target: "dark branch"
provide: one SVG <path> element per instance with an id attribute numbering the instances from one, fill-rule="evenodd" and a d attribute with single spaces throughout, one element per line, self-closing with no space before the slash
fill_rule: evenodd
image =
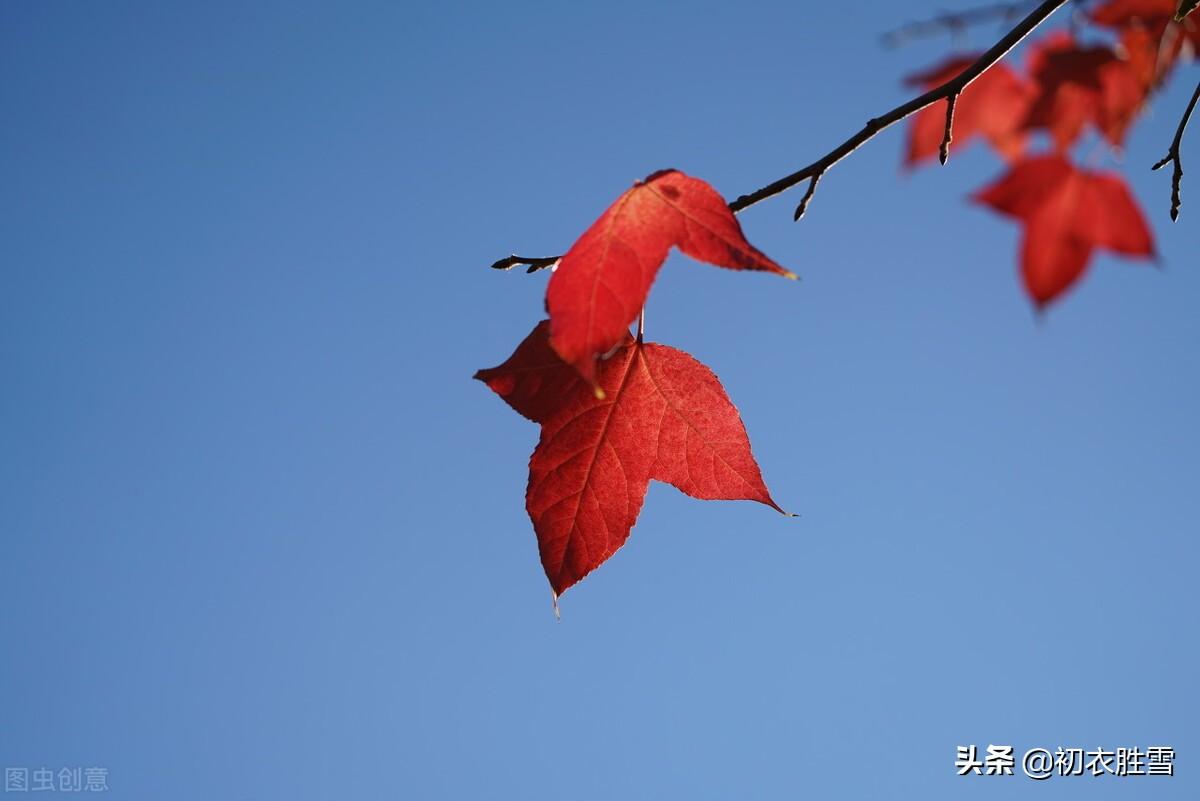
<path id="1" fill-rule="evenodd" d="M 829 169 L 886 128 L 939 101 L 955 98 L 978 77 L 1002 58 L 1051 15 L 1071 0 L 1048 0 L 1042 2 L 1001 39 L 956 77 L 896 107 L 882 115 L 868 120 L 864 127 L 824 156 L 803 168 L 729 203 L 730 210 L 735 214 L 757 203 L 781 193 L 806 180 L 810 180 L 809 188 L 796 212 L 796 220 L 802 215 L 811 199 L 818 181 Z M 492 265 L 497 269 L 508 269 L 518 264 L 529 264 L 529 272 L 553 265 L 560 257 L 551 257 L 531 259 L 513 255 Z M 948 140 L 942 146 L 948 148 Z"/>
<path id="2" fill-rule="evenodd" d="M 1181 196 L 1181 185 L 1183 174 L 1181 151 L 1182 141 L 1191 116 L 1200 98 L 1200 84 L 1199 82 L 1183 114 L 1171 145 L 1166 156 L 1154 165 L 1152 169 L 1157 170 L 1169 163 L 1173 163 L 1172 191 L 1170 216 L 1173 221 L 1177 221 L 1182 203 Z"/>
<path id="3" fill-rule="evenodd" d="M 1056 10 L 1066 4 L 1070 0 L 1050 0 L 1043 2 L 998 42 L 955 78 L 895 108 L 881 116 L 871 119 L 859 131 L 833 150 L 813 163 L 752 193 L 742 196 L 730 203 L 730 209 L 736 213 L 754 204 L 787 190 L 798 183 L 826 171 L 884 129 L 934 103 L 960 93 L 986 70 L 997 62 Z"/>
<path id="4" fill-rule="evenodd" d="M 1023 2 L 1001 2 L 957 12 L 943 12 L 929 19 L 911 22 L 883 34 L 880 39 L 885 47 L 896 47 L 916 39 L 939 35 L 943 33 L 957 34 L 973 25 L 995 21 L 1008 22 L 1016 18 L 1036 4 L 1036 0 L 1023 0 Z"/>
<path id="5" fill-rule="evenodd" d="M 801 201 L 797 207 L 794 214 L 794 220 L 797 221 L 803 217 L 807 209 L 807 207 L 815 192 L 822 173 L 818 173 L 813 175 L 809 182 L 809 185 Z"/>
<path id="6" fill-rule="evenodd" d="M 953 123 L 956 104 L 959 94 L 956 93 L 951 95 L 947 99 L 947 105 L 943 138 L 939 150 L 939 158 L 940 164 L 945 165 L 948 161 L 953 135 Z"/>
<path id="7" fill-rule="evenodd" d="M 531 273 L 541 269 L 552 267 L 561 257 L 557 256 L 553 257 L 524 257 L 514 254 L 499 260 L 491 265 L 493 269 L 504 270 L 509 270 L 518 265 L 527 265 L 526 273 Z"/>

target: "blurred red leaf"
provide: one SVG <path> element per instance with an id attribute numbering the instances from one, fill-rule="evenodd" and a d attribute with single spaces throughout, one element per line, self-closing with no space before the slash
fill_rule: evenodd
<path id="1" fill-rule="evenodd" d="M 746 242 L 742 230 L 723 198 L 709 184 L 672 169 L 653 174 L 624 193 L 580 238 L 562 258 L 548 284 L 546 300 L 550 318 L 552 347 L 565 361 L 575 366 L 583 377 L 595 385 L 595 359 L 619 343 L 642 308 L 659 269 L 672 246 L 701 261 L 733 269 L 766 271 L 792 278 L 796 277 Z"/>
<path id="2" fill-rule="evenodd" d="M 1163 28 L 1169 23 L 1175 22 L 1177 12 L 1181 7 L 1178 0 L 1109 0 L 1093 10 L 1090 15 L 1092 20 L 1100 25 L 1116 28 L 1134 25 L 1142 25 L 1161 34 Z M 1194 39 L 1199 31 L 1190 19 L 1184 19 L 1184 34 Z"/>
<path id="3" fill-rule="evenodd" d="M 1167 74 L 1186 46 L 1195 51 L 1200 49 L 1200 24 L 1193 16 L 1176 23 L 1177 0 L 1109 0 L 1093 10 L 1090 15 L 1094 23 L 1119 30 L 1123 43 L 1130 52 L 1131 60 L 1142 63 L 1151 62 L 1155 65 L 1154 73 L 1156 82 Z"/>
<path id="4" fill-rule="evenodd" d="M 1059 33 L 1045 38 L 1033 49 L 1030 60 L 1030 73 L 1037 87 L 1037 96 L 1025 121 L 1026 127 L 1048 129 L 1059 151 L 1067 149 L 1090 122 L 1113 146 L 1122 144 L 1126 132 L 1144 102 L 1146 89 L 1131 66 L 1107 46 L 1079 47 L 1068 33 Z"/>
<path id="5" fill-rule="evenodd" d="M 1148 91 L 1165 78 L 1170 65 L 1160 49 L 1159 39 L 1142 26 L 1131 26 L 1120 30 L 1120 43 L 1130 67 L 1140 84 Z"/>
<path id="6" fill-rule="evenodd" d="M 610 557 L 625 542 L 637 518 L 651 478 L 669 483 L 696 499 L 750 499 L 782 511 L 771 498 L 754 457 L 740 416 L 713 372 L 686 353 L 663 345 L 638 343 L 628 333 L 611 356 L 596 363 L 595 380 L 607 395 L 600 400 L 572 367 L 557 359 L 549 344 L 550 322 L 542 321 L 502 365 L 475 374 L 520 413 L 542 424 L 541 439 L 531 458 L 526 504 L 536 532 L 543 567 L 556 596 L 562 593 Z"/>
<path id="7" fill-rule="evenodd" d="M 1024 149 L 1025 137 L 1021 124 L 1032 99 L 1032 89 L 1025 80 L 1002 63 L 997 63 L 982 74 L 964 90 L 956 102 L 953 132 L 955 145 L 964 144 L 981 135 L 1000 155 L 1009 160 L 1019 157 Z M 944 104 L 935 104 L 923 109 L 914 116 L 910 125 L 905 165 L 911 167 L 938 154 L 944 134 L 945 113 Z M 905 84 L 927 90 L 937 87 L 954 78 L 975 61 L 978 55 L 951 58 L 926 71 L 908 76 Z"/>
<path id="8" fill-rule="evenodd" d="M 1153 237 L 1144 217 L 1122 178 L 1116 174 L 1079 170 L 1061 155 L 1048 155 L 1026 159 L 1018 163 L 1003 177 L 974 196 L 974 200 L 1021 221 L 1024 231 L 1021 255 L 1022 271 L 1027 292 L 1040 308 L 1057 297 L 1081 277 L 1095 248 L 1100 248 L 1127 256 L 1149 258 L 1154 256 Z"/>
<path id="9" fill-rule="evenodd" d="M 1160 20 L 1167 21 L 1173 18 L 1177 7 L 1176 0 L 1109 0 L 1093 10 L 1089 16 L 1098 24 L 1113 27 L 1128 25 L 1135 21 L 1141 21 L 1149 24 Z"/>

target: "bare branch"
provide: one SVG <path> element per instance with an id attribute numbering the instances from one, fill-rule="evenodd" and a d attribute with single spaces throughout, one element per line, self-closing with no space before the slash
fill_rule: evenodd
<path id="1" fill-rule="evenodd" d="M 947 99 L 947 103 L 944 132 L 943 138 L 939 150 L 939 160 L 941 165 L 945 165 L 948 161 L 953 135 L 953 125 L 955 109 L 959 93 L 951 94 Z"/>
<path id="2" fill-rule="evenodd" d="M 735 213 L 763 200 L 785 191 L 798 183 L 819 173 L 823 173 L 887 127 L 938 101 L 960 93 L 986 70 L 997 62 L 1056 10 L 1066 4 L 1070 0 L 1050 0 L 1042 3 L 998 42 L 956 77 L 868 122 L 856 133 L 836 148 L 813 163 L 750 194 L 741 196 L 728 205 Z"/>
<path id="3" fill-rule="evenodd" d="M 801 201 L 797 207 L 794 214 L 794 220 L 797 221 L 803 217 L 807 209 L 809 203 L 815 193 L 818 183 L 823 173 L 816 173 L 811 178 L 807 189 Z"/>
<path id="4" fill-rule="evenodd" d="M 946 100 L 951 107 L 948 114 L 947 135 L 942 148 L 948 148 L 953 99 L 984 72 L 995 64 L 1052 14 L 1072 0 L 1044 0 L 1001 39 L 958 75 L 946 82 L 870 120 L 856 133 L 825 155 L 803 168 L 729 203 L 730 210 L 735 214 L 757 203 L 781 193 L 806 180 L 811 181 L 808 190 L 796 212 L 796 220 L 802 216 L 812 198 L 818 181 L 828 170 L 886 128 L 939 101 Z M 514 255 L 496 262 L 493 267 L 499 269 L 508 269 L 517 264 L 529 264 L 529 272 L 553 265 L 559 257 L 530 259 Z"/>
<path id="5" fill-rule="evenodd" d="M 997 21 L 1004 23 L 1010 22 L 1036 4 L 1036 0 L 1024 0 L 1020 2 L 1001 2 L 957 12 L 943 12 L 932 18 L 911 22 L 883 34 L 880 39 L 885 47 L 897 47 L 917 39 L 939 35 L 943 33 L 957 34 L 973 25 Z"/>
<path id="6" fill-rule="evenodd" d="M 1175 135 L 1166 156 L 1154 165 L 1152 169 L 1157 170 L 1169 163 L 1173 163 L 1172 191 L 1170 216 L 1173 222 L 1177 221 L 1182 203 L 1181 196 L 1181 185 L 1183 174 L 1181 151 L 1182 141 L 1191 116 L 1200 98 L 1200 81 L 1196 88 L 1182 116 Z"/>
<path id="7" fill-rule="evenodd" d="M 561 257 L 524 257 L 514 254 L 497 261 L 490 266 L 494 269 L 507 271 L 518 265 L 527 265 L 527 274 L 543 269 L 554 266 Z"/>

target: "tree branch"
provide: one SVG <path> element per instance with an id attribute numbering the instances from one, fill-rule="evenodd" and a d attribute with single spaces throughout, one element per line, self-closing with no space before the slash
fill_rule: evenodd
<path id="1" fill-rule="evenodd" d="M 956 77 L 870 120 L 856 133 L 825 155 L 803 168 L 729 203 L 730 210 L 735 214 L 757 203 L 781 193 L 806 180 L 811 183 L 795 214 L 796 220 L 802 216 L 812 198 L 818 182 L 825 172 L 886 128 L 939 101 L 946 101 L 948 105 L 946 135 L 943 142 L 943 155 L 948 156 L 954 102 L 966 87 L 1003 57 L 1052 14 L 1071 0 L 1048 0 L 1042 2 L 1001 39 Z M 528 265 L 527 273 L 554 265 L 560 257 L 523 257 L 514 254 L 493 264 L 493 268 L 506 270 L 518 265 Z"/>
<path id="2" fill-rule="evenodd" d="M 996 20 L 1003 22 L 1010 22 L 1036 4 L 1037 0 L 1022 0 L 1018 2 L 1000 2 L 956 12 L 944 12 L 928 19 L 910 22 L 881 35 L 881 42 L 886 47 L 897 47 L 915 39 L 933 36 L 946 32 L 953 34 L 959 33 L 972 25 L 985 23 Z"/>
<path id="3" fill-rule="evenodd" d="M 508 257 L 502 258 L 491 265 L 492 269 L 507 270 L 519 265 L 527 265 L 526 273 L 531 273 L 541 269 L 554 266 L 559 260 L 561 256 L 547 257 L 524 257 L 513 254 Z"/>
<path id="4" fill-rule="evenodd" d="M 957 97 L 967 86 L 998 61 L 1055 11 L 1070 0 L 1050 0 L 1043 2 L 998 42 L 955 78 L 867 122 L 864 127 L 836 148 L 813 163 L 750 194 L 741 196 L 728 205 L 735 213 L 756 203 L 785 191 L 801 181 L 823 173 L 889 126 L 938 101 Z"/>
<path id="5" fill-rule="evenodd" d="M 939 150 L 939 161 L 941 165 L 945 165 L 948 161 L 953 135 L 953 123 L 956 104 L 959 94 L 955 93 L 948 97 L 947 102 L 945 121 L 943 138 Z"/>
<path id="6" fill-rule="evenodd" d="M 1183 114 L 1171 145 L 1166 155 L 1151 168 L 1157 171 L 1168 163 L 1173 163 L 1172 191 L 1170 216 L 1173 222 L 1177 221 L 1182 203 L 1181 196 L 1181 185 L 1183 174 L 1182 161 L 1180 149 L 1184 135 L 1192 114 L 1200 98 L 1200 81 Z"/>

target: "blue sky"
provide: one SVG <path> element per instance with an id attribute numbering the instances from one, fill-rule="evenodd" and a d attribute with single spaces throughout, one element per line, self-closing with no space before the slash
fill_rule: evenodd
<path id="1" fill-rule="evenodd" d="M 1017 227 L 964 200 L 1002 167 L 982 148 L 955 153 L 950 168 L 900 172 L 901 131 L 882 135 L 827 176 L 805 221 L 791 223 L 792 195 L 741 214 L 748 237 L 803 281 L 721 271 L 672 256 L 647 307 L 647 338 L 683 348 L 714 368 L 741 410 L 772 494 L 798 521 L 746 503 L 702 503 L 655 484 L 628 546 L 565 597 L 556 622 L 522 497 L 536 431 L 469 376 L 504 359 L 540 317 L 545 278 L 486 269 L 507 252 L 559 253 L 634 179 L 677 166 L 734 197 L 805 164 L 904 96 L 898 79 L 953 49 L 944 39 L 884 51 L 877 36 L 936 4 L 853 3 L 347 4 L 8 3 L 0 11 L 0 368 L 0 533 L 0 762 L 6 767 L 106 766 L 111 798 L 727 799 L 732 798 L 1197 798 L 1197 543 L 1200 179 L 1176 226 L 1167 223 L 1168 179 L 1146 169 L 1166 148 L 1197 71 L 1180 76 L 1133 133 L 1123 157 L 1092 147 L 1091 161 L 1124 170 L 1157 231 L 1161 270 L 1101 256 L 1080 288 L 1038 321 L 1016 282 Z M 1175 746 L 1175 778 L 955 778 L 956 745 L 1035 747 Z M 990 45 L 991 27 L 973 31 L 967 45 Z M 1184 154 L 1200 165 L 1199 130 Z"/>

